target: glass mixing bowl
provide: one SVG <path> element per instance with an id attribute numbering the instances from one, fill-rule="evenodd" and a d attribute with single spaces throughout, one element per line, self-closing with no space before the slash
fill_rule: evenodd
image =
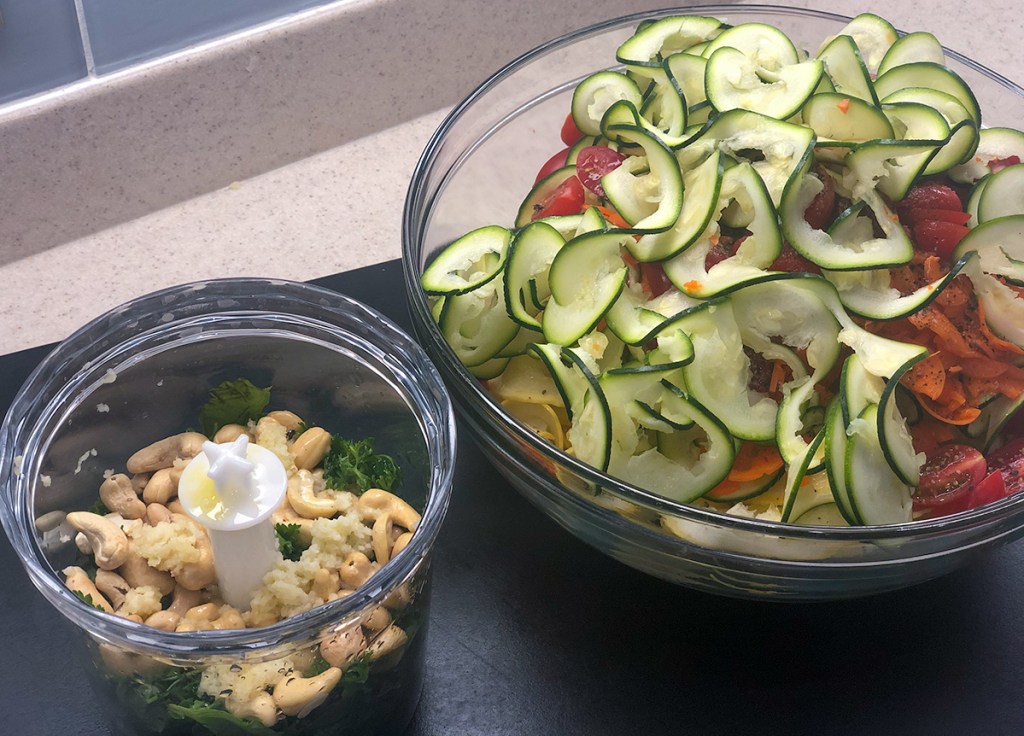
<path id="1" fill-rule="evenodd" d="M 440 377 L 417 344 L 380 314 L 338 293 L 298 283 L 252 279 L 225 279 L 179 286 L 136 299 L 96 319 L 59 345 L 39 366 L 16 397 L 0 433 L 0 520 L 36 588 L 79 629 L 89 655 L 86 666 L 116 732 L 125 734 L 266 733 L 311 734 L 395 733 L 405 727 L 415 708 L 421 688 L 429 597 L 430 553 L 448 504 L 454 468 L 455 430 L 451 404 Z M 74 563 L 78 551 L 63 513 L 92 507 L 106 468 L 123 469 L 126 458 L 140 447 L 196 425 L 198 412 L 214 386 L 241 377 L 272 388 L 270 409 L 289 409 L 311 425 L 333 429 L 351 438 L 374 437 L 376 451 L 391 455 L 403 470 L 397 493 L 422 513 L 422 521 L 407 547 L 350 595 L 266 627 L 173 634 L 95 610 L 70 592 L 54 572 Z M 366 644 L 325 701 L 300 716 L 280 717 L 270 728 L 250 719 L 241 730 L 225 711 L 194 703 L 198 680 L 209 667 L 231 668 L 313 662 L 320 643 L 338 634 Z M 400 644 L 377 657 L 369 652 L 390 623 L 404 632 L 405 644 L 393 628 L 389 636 Z"/>
<path id="2" fill-rule="evenodd" d="M 557 138 L 575 85 L 587 75 L 613 66 L 615 50 L 644 18 L 675 14 L 713 15 L 730 23 L 763 22 L 779 27 L 797 43 L 813 50 L 850 20 L 839 15 L 771 6 L 698 6 L 630 16 L 592 26 L 547 43 L 500 69 L 456 107 L 431 138 L 415 170 L 406 201 L 403 228 L 404 275 L 415 332 L 447 381 L 457 408 L 488 458 L 516 489 L 565 528 L 599 550 L 635 568 L 677 583 L 725 595 L 782 599 L 830 599 L 852 597 L 903 587 L 944 574 L 987 550 L 1024 534 L 1024 497 L 1010 498 L 980 509 L 946 518 L 885 527 L 831 528 L 797 526 L 728 516 L 670 502 L 608 477 L 553 447 L 507 414 L 458 361 L 441 336 L 419 284 L 420 273 L 436 253 L 455 238 L 482 225 L 511 223 L 541 164 L 562 145 Z M 949 65 L 969 83 L 981 104 L 986 125 L 1018 125 L 1024 114 L 1024 89 L 959 54 L 947 50 Z"/>

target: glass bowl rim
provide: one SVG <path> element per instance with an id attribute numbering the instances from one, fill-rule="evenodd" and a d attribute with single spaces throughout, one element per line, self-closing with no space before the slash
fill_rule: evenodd
<path id="1" fill-rule="evenodd" d="M 94 318 L 57 345 L 43 358 L 16 394 L 0 428 L 0 469 L 10 474 L 0 489 L 0 520 L 32 583 L 59 612 L 93 636 L 149 655 L 183 658 L 260 655 L 288 645 L 314 641 L 362 610 L 382 602 L 400 582 L 412 574 L 432 548 L 449 504 L 455 468 L 456 432 L 453 407 L 442 378 L 421 347 L 396 324 L 376 310 L 346 295 L 315 285 L 283 279 L 236 277 L 197 281 L 161 289 L 123 303 Z M 16 486 L 26 495 L 34 480 L 29 473 L 15 473 L 13 451 L 21 439 L 33 441 L 48 413 L 25 426 L 25 418 L 35 407 L 32 390 L 53 380 L 50 373 L 69 357 L 80 357 L 81 341 L 90 340 L 95 332 L 121 332 L 123 339 L 94 356 L 100 360 L 111 355 L 124 358 L 117 350 L 202 320 L 205 325 L 248 316 L 288 318 L 283 330 L 296 323 L 328 332 L 347 350 L 358 353 L 368 350 L 380 363 L 371 368 L 402 388 L 402 399 L 418 423 L 429 463 L 428 491 L 420 525 L 403 552 L 391 559 L 354 593 L 265 627 L 181 633 L 167 632 L 95 609 L 70 592 L 43 556 L 32 530 L 32 512 L 16 502 Z M 129 313 L 158 314 L 190 303 L 167 304 L 166 300 L 198 293 L 217 295 L 220 289 L 243 288 L 245 293 L 229 293 L 232 299 L 287 298 L 287 303 L 275 302 L 272 308 L 232 307 L 190 314 L 139 332 L 125 334 L 125 319 L 112 326 L 110 319 Z M 372 328 L 374 341 L 350 331 L 344 319 Z M 287 311 L 291 304 L 313 308 L 321 314 L 320 319 Z M 275 331 L 273 338 L 294 340 L 302 336 Z M 172 342 L 167 351 L 190 341 L 189 336 Z M 428 424 L 438 434 L 437 441 L 428 440 Z M 339 325 L 326 320 L 333 315 L 339 318 Z"/>
<path id="2" fill-rule="evenodd" d="M 727 15 L 739 13 L 812 18 L 846 24 L 852 17 L 824 11 L 767 4 L 720 5 L 708 4 L 637 12 L 589 25 L 548 41 L 515 58 L 483 81 L 447 114 L 428 141 L 413 171 L 403 209 L 402 236 L 402 267 L 413 326 L 424 330 L 437 349 L 459 399 L 482 403 L 508 420 L 496 428 L 488 417 L 484 420 L 490 430 L 508 433 L 550 461 L 567 468 L 586 481 L 609 490 L 622 499 L 690 521 L 766 535 L 827 542 L 867 542 L 914 539 L 933 533 L 949 534 L 1024 514 L 1024 493 L 957 514 L 899 524 L 829 527 L 793 524 L 740 517 L 674 502 L 612 477 L 555 448 L 506 414 L 455 358 L 444 341 L 430 315 L 419 281 L 418 254 L 423 223 L 417 210 L 427 213 L 433 202 L 424 201 L 422 190 L 450 130 L 471 110 L 477 101 L 506 79 L 543 56 L 589 38 L 645 20 L 673 15 Z M 946 56 L 989 79 L 1024 100 L 1024 88 L 995 71 L 943 45 Z M 624 521 L 617 513 L 588 502 L 587 506 L 616 523 Z M 551 485 L 560 495 L 580 501 L 584 500 L 553 479 Z M 682 545 L 689 544 L 685 539 L 668 537 L 670 541 Z M 642 525 L 631 524 L 631 528 L 648 530 Z M 761 557 L 741 555 L 755 560 Z M 451 170 L 460 166 L 458 159 Z"/>

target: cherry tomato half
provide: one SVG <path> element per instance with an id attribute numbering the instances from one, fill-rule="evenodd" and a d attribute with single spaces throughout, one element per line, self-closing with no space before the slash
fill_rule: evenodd
<path id="1" fill-rule="evenodd" d="M 796 251 L 788 243 L 784 243 L 782 251 L 779 256 L 770 266 L 768 270 L 784 271 L 794 273 L 802 272 L 817 273 L 821 272 L 819 267 L 806 259 Z"/>
<path id="2" fill-rule="evenodd" d="M 912 228 L 913 238 L 916 245 L 921 250 L 933 253 L 945 259 L 949 259 L 958 244 L 969 231 L 968 227 L 950 222 L 930 220 L 919 223 Z"/>
<path id="3" fill-rule="evenodd" d="M 947 222 L 965 226 L 970 219 L 971 215 L 963 211 L 951 210 L 946 210 L 931 208 L 913 208 L 906 211 L 900 218 L 902 223 L 906 225 L 914 226 L 927 221 L 934 221 Z"/>
<path id="4" fill-rule="evenodd" d="M 558 169 L 564 167 L 566 163 L 570 148 L 566 147 L 549 158 L 541 168 L 538 173 L 535 179 L 535 184 Z"/>
<path id="5" fill-rule="evenodd" d="M 744 235 L 734 239 L 726 235 L 721 235 L 718 241 L 710 247 L 705 257 L 705 270 L 709 270 L 715 265 L 735 255 L 738 249 L 748 236 Z"/>
<path id="6" fill-rule="evenodd" d="M 674 287 L 672 283 L 665 274 L 661 264 L 656 262 L 649 263 L 645 262 L 640 264 L 641 276 L 641 284 L 645 291 L 652 297 L 657 297 Z"/>
<path id="7" fill-rule="evenodd" d="M 978 450 L 970 446 L 950 444 L 938 447 L 927 454 L 925 464 L 921 471 L 920 481 L 913 498 L 914 509 L 920 511 L 928 510 L 939 516 L 963 510 L 969 507 L 971 495 L 975 485 L 985 477 L 987 468 L 985 459 Z"/>
<path id="8" fill-rule="evenodd" d="M 974 508 L 997 501 L 1007 496 L 1005 480 L 1002 474 L 998 469 L 991 472 L 974 487 L 970 501 L 969 508 Z"/>
<path id="9" fill-rule="evenodd" d="M 583 133 L 578 129 L 570 112 L 563 123 L 560 133 L 561 141 L 567 146 L 571 146 L 583 137 Z"/>
<path id="10" fill-rule="evenodd" d="M 900 215 L 911 209 L 924 208 L 962 211 L 963 207 L 960 198 L 952 188 L 944 184 L 936 183 L 929 183 L 919 185 L 910 190 L 905 198 L 896 205 Z"/>
<path id="11" fill-rule="evenodd" d="M 600 197 L 604 199 L 605 193 L 601 184 L 601 178 L 618 167 L 625 160 L 625 156 L 605 146 L 590 146 L 581 149 L 576 160 L 577 175 L 585 187 Z"/>
<path id="12" fill-rule="evenodd" d="M 1024 439 L 1018 439 L 994 452 L 989 454 L 989 468 L 1000 472 L 1005 483 L 1005 492 L 1007 496 L 1024 489 L 1024 478 L 1021 473 L 1024 469 Z"/>
<path id="13" fill-rule="evenodd" d="M 579 214 L 583 207 L 585 193 L 583 187 L 578 178 L 570 176 L 540 202 L 531 218 L 533 220 L 551 216 Z"/>
<path id="14" fill-rule="evenodd" d="M 814 198 L 805 210 L 804 219 L 812 227 L 819 230 L 825 229 L 833 220 L 836 197 L 835 184 L 831 175 L 822 171 L 818 174 L 818 178 L 823 182 L 824 188 Z"/>

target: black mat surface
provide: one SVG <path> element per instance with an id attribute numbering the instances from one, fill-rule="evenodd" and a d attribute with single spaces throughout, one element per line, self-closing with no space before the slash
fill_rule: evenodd
<path id="1" fill-rule="evenodd" d="M 666 584 L 616 563 L 579 542 L 518 496 L 463 436 L 451 510 L 437 542 L 425 690 L 409 736 L 663 734 L 736 736 L 749 734 L 868 735 L 1023 734 L 1024 725 L 1024 545 L 1016 544 L 993 553 L 967 569 L 912 589 L 854 601 L 820 604 L 767 604 L 718 598 Z M 31 586 L 5 537 L 0 552 L 0 734 L 97 736 L 107 733 L 71 645 L 73 630 Z M 408 330 L 409 324 L 397 260 L 318 281 L 381 310 Z M 46 351 L 38 349 L 0 357 L 0 411 L 5 411 L 17 389 Z"/>

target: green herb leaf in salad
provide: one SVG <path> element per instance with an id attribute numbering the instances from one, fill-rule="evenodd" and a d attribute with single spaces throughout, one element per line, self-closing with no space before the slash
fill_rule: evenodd
<path id="1" fill-rule="evenodd" d="M 318 676 L 333 666 L 320 655 L 318 654 L 314 659 L 309 668 L 305 671 L 303 676 L 308 678 Z"/>
<path id="2" fill-rule="evenodd" d="M 207 732 L 219 736 L 272 736 L 278 734 L 275 730 L 259 723 L 248 719 L 243 719 L 211 703 L 197 700 L 194 704 L 188 707 L 174 704 L 168 705 L 168 711 L 172 718 L 193 721 L 205 728 Z"/>
<path id="3" fill-rule="evenodd" d="M 255 721 L 240 718 L 223 709 L 219 703 L 197 695 L 202 674 L 200 670 L 173 668 L 152 678 L 144 678 L 139 675 L 115 679 L 115 687 L 118 693 L 118 700 L 133 712 L 138 721 L 149 725 L 153 732 L 196 733 L 208 733 L 217 736 L 268 736 L 277 732 Z M 183 721 L 197 724 L 182 731 L 181 727 L 172 725 L 174 721 Z"/>
<path id="4" fill-rule="evenodd" d="M 206 436 L 211 437 L 223 426 L 231 424 L 245 424 L 249 421 L 259 419 L 269 402 L 271 387 L 260 388 L 247 379 L 241 378 L 231 381 L 226 381 L 210 391 L 211 397 L 200 411 L 199 417 L 201 430 Z"/>
<path id="5" fill-rule="evenodd" d="M 77 597 L 85 603 L 99 611 L 105 610 L 100 606 L 95 603 L 91 595 L 83 593 L 77 590 L 70 591 Z"/>
<path id="6" fill-rule="evenodd" d="M 369 652 L 366 652 L 354 660 L 343 672 L 340 684 L 343 689 L 357 685 L 364 685 L 367 681 L 369 676 L 371 661 Z"/>
<path id="7" fill-rule="evenodd" d="M 360 493 L 372 488 L 379 488 L 390 492 L 400 481 L 400 468 L 390 456 L 375 453 L 373 437 L 357 441 L 351 441 L 339 436 L 332 436 L 330 451 L 323 463 L 325 480 L 329 488 Z"/>
<path id="8" fill-rule="evenodd" d="M 97 499 L 87 510 L 88 512 L 103 516 L 107 515 L 110 511 L 101 499 Z"/>
<path id="9" fill-rule="evenodd" d="M 275 532 L 278 547 L 285 559 L 292 561 L 298 561 L 306 548 L 299 539 L 299 535 L 301 527 L 297 524 L 291 524 L 279 523 L 275 525 Z"/>

